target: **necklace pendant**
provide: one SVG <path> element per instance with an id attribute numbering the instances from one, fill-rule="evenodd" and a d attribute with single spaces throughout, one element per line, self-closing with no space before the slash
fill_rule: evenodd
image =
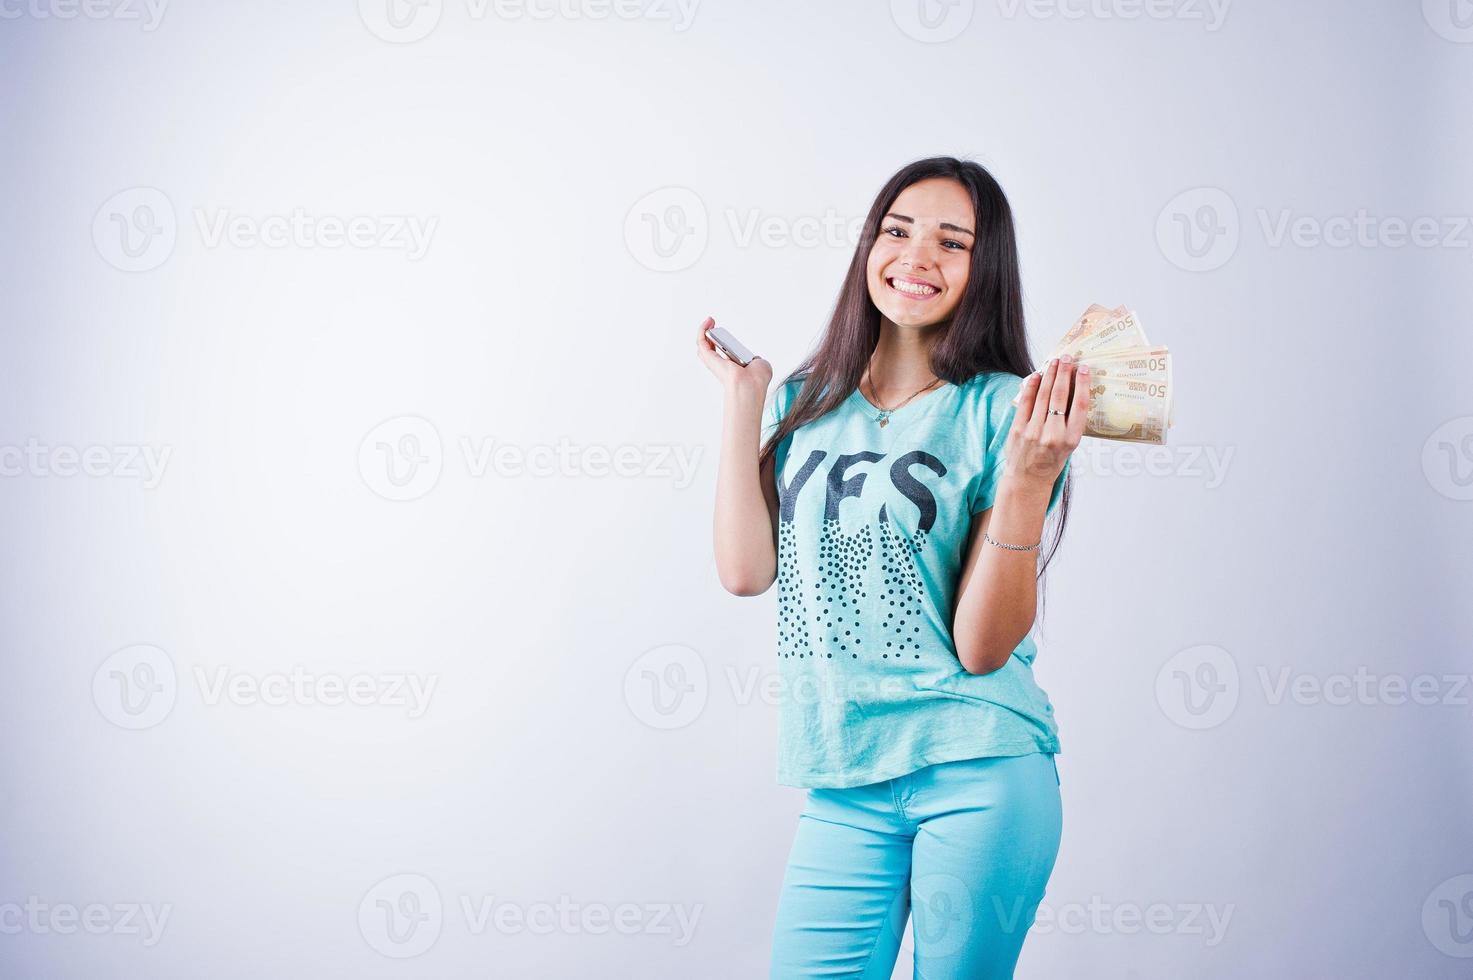
<path id="1" fill-rule="evenodd" d="M 888 425 L 889 413 L 882 413 L 877 416 L 877 420 L 880 427 L 884 427 Z"/>

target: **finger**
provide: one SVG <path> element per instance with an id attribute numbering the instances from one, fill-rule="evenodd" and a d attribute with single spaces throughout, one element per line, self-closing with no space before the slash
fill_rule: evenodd
<path id="1" fill-rule="evenodd" d="M 708 316 L 700 326 L 697 341 L 698 356 L 708 365 L 714 368 L 726 359 L 719 352 L 711 340 L 706 336 L 705 331 L 714 325 L 714 318 Z"/>
<path id="2" fill-rule="evenodd" d="M 1056 423 L 1062 427 L 1066 420 L 1066 414 L 1070 403 L 1071 383 L 1074 377 L 1075 366 L 1069 354 L 1061 357 L 1054 385 L 1051 392 L 1049 406 L 1050 411 L 1045 422 Z"/>
<path id="3" fill-rule="evenodd" d="M 1042 428 L 1046 417 L 1046 413 L 1057 372 L 1058 363 L 1056 359 L 1050 359 L 1042 372 L 1027 430 L 1031 437 L 1036 439 Z"/>
<path id="4" fill-rule="evenodd" d="M 1016 430 L 1020 429 L 1027 424 L 1032 415 L 1038 387 L 1041 379 L 1040 373 L 1036 371 L 1024 378 L 1015 400 L 1016 409 L 1012 428 Z"/>
<path id="5" fill-rule="evenodd" d="M 1074 395 L 1067 421 L 1067 433 L 1071 442 L 1075 445 L 1082 439 L 1087 421 L 1090 397 L 1090 372 L 1087 365 L 1079 365 L 1077 369 Z"/>

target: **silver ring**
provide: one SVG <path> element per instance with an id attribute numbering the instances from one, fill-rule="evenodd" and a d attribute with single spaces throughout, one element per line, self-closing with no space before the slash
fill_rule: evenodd
<path id="1" fill-rule="evenodd" d="M 1047 410 L 1049 415 L 1058 415 L 1062 416 L 1066 414 L 1064 410 L 1051 409 Z"/>

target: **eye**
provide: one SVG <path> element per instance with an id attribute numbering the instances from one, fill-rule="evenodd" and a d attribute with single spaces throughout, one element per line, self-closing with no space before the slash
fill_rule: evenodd
<path id="1" fill-rule="evenodd" d="M 962 243 L 955 240 L 949 239 L 944 241 L 943 242 L 943 246 L 950 248 L 951 246 L 955 246 L 955 250 L 965 250 L 966 246 Z"/>
<path id="2" fill-rule="evenodd" d="M 897 225 L 890 225 L 882 228 L 882 234 L 889 235 L 893 234 L 894 237 L 905 237 L 905 231 Z"/>

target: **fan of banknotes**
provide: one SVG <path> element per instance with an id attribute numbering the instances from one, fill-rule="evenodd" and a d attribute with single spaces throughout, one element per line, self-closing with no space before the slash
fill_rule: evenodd
<path id="1" fill-rule="evenodd" d="M 1068 353 L 1077 363 L 1089 366 L 1090 404 L 1084 435 L 1100 438 L 1162 445 L 1173 422 L 1171 363 L 1168 348 L 1149 344 L 1137 313 L 1122 306 L 1110 310 L 1095 303 L 1075 322 L 1049 355 L 1051 359 Z"/>

